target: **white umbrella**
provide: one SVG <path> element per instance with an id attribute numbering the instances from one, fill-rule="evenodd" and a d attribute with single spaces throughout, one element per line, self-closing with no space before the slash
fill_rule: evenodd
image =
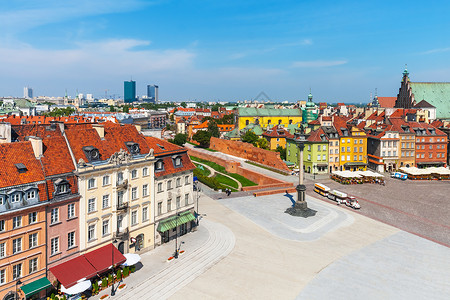
<path id="1" fill-rule="evenodd" d="M 61 292 L 71 295 L 74 295 L 85 291 L 91 287 L 91 283 L 90 280 L 85 280 L 83 281 L 82 281 L 69 288 L 65 288 L 62 284 L 61 287 Z"/>
<path id="2" fill-rule="evenodd" d="M 137 263 L 141 260 L 141 258 L 139 254 L 136 254 L 128 253 L 123 255 L 126 257 L 126 261 L 121 265 L 128 266 L 135 265 Z"/>

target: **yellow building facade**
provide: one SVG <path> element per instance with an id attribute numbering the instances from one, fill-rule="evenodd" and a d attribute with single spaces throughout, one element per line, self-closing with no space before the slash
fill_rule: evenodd
<path id="1" fill-rule="evenodd" d="M 340 159 L 339 164 L 341 170 L 349 170 L 353 171 L 358 170 L 366 170 L 367 166 L 367 138 L 366 133 L 362 130 L 354 126 L 349 128 L 340 128 L 340 139 L 339 143 L 340 147 Z"/>
<path id="2" fill-rule="evenodd" d="M 292 124 L 300 124 L 302 120 L 301 109 L 276 109 L 254 108 L 239 108 L 237 117 L 238 125 L 239 130 L 241 130 L 251 123 L 258 124 L 264 129 L 269 126 L 282 125 L 285 127 L 287 127 Z"/>

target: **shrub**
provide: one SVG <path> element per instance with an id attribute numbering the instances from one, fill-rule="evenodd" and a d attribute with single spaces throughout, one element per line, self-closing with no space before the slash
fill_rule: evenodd
<path id="1" fill-rule="evenodd" d="M 118 271 L 117 269 L 116 278 L 117 280 L 121 280 L 122 278 L 122 273 L 120 269 Z"/>
<path id="2" fill-rule="evenodd" d="M 98 283 L 99 282 L 95 281 L 92 286 L 93 286 L 93 292 L 94 294 L 98 293 L 98 288 L 99 290 Z"/>
<path id="3" fill-rule="evenodd" d="M 123 273 L 124 277 L 127 277 L 129 274 L 129 269 L 130 268 L 126 267 L 123 269 Z"/>
<path id="4" fill-rule="evenodd" d="M 113 280 L 113 275 L 111 274 L 109 274 L 108 279 L 108 284 L 112 284 Z"/>
<path id="5" fill-rule="evenodd" d="M 130 267 L 130 272 L 133 273 L 134 273 L 136 268 L 134 265 Z"/>
<path id="6" fill-rule="evenodd" d="M 55 295 L 56 294 L 52 293 L 50 298 L 53 300 L 55 300 Z"/>
<path id="7" fill-rule="evenodd" d="M 212 177 L 207 177 L 203 175 L 196 169 L 194 169 L 194 176 L 196 176 L 200 182 L 204 183 L 206 185 L 211 188 L 215 190 L 221 189 L 225 189 L 226 187 L 219 182 L 216 178 Z"/>
<path id="8" fill-rule="evenodd" d="M 107 286 L 107 279 L 106 278 L 102 278 L 102 283 L 101 284 L 102 288 L 106 288 Z"/>

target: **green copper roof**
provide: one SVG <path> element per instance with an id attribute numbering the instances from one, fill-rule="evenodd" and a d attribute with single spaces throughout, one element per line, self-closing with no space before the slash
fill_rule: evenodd
<path id="1" fill-rule="evenodd" d="M 411 82 L 411 87 L 416 103 L 418 103 L 423 100 L 425 100 L 432 105 L 436 107 L 436 117 L 442 119 L 450 119 L 450 83 L 446 82 Z"/>
<path id="2" fill-rule="evenodd" d="M 224 134 L 225 137 L 232 138 L 239 138 L 240 136 L 239 132 L 238 127 L 235 127 L 233 130 L 228 132 Z"/>
<path id="3" fill-rule="evenodd" d="M 238 111 L 238 115 L 242 117 L 246 117 L 246 116 L 250 117 L 263 116 L 297 116 L 297 117 L 301 116 L 301 113 L 299 109 L 280 109 L 260 108 L 239 108 Z"/>
<path id="4" fill-rule="evenodd" d="M 245 127 L 241 130 L 243 133 L 247 132 L 249 130 L 253 131 L 257 136 L 261 136 L 263 133 L 264 132 L 261 126 L 259 125 L 253 124 L 255 123 L 251 123 Z"/>

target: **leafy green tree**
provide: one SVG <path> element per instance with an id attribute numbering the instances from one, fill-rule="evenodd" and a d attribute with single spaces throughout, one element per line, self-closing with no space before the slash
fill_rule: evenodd
<path id="1" fill-rule="evenodd" d="M 259 138 L 256 142 L 257 146 L 260 148 L 264 149 L 268 149 L 269 144 L 267 140 L 264 138 Z"/>
<path id="2" fill-rule="evenodd" d="M 208 125 L 208 132 L 210 132 L 212 137 L 220 138 L 220 132 L 218 127 L 215 121 L 210 121 Z"/>
<path id="3" fill-rule="evenodd" d="M 220 107 L 223 107 L 223 105 L 219 104 L 215 104 L 211 107 L 211 111 L 218 111 Z"/>
<path id="4" fill-rule="evenodd" d="M 209 146 L 211 135 L 211 133 L 207 131 L 199 131 L 193 135 L 192 139 L 200 144 L 200 147 L 206 148 Z"/>
<path id="5" fill-rule="evenodd" d="M 71 107 L 67 107 L 65 108 L 56 108 L 50 112 L 46 113 L 44 113 L 45 116 L 54 117 L 69 116 L 75 112 L 75 109 Z"/>
<path id="6" fill-rule="evenodd" d="M 280 153 L 280 157 L 282 160 L 286 160 L 286 149 L 280 146 L 277 146 L 276 150 L 275 151 Z"/>
<path id="7" fill-rule="evenodd" d="M 111 112 L 115 112 L 116 110 L 114 106 L 112 105 L 110 105 L 109 110 Z"/>
<path id="8" fill-rule="evenodd" d="M 129 108 L 131 108 L 127 105 L 123 106 L 123 112 L 125 113 L 129 113 Z"/>
<path id="9" fill-rule="evenodd" d="M 180 146 L 184 146 L 184 145 L 187 141 L 187 134 L 177 133 L 179 134 L 176 134 L 174 138 L 172 143 L 173 143 Z"/>
<path id="10" fill-rule="evenodd" d="M 188 107 L 187 106 L 186 102 L 181 102 L 181 104 L 180 105 L 184 108 Z"/>
<path id="11" fill-rule="evenodd" d="M 255 147 L 257 144 L 258 137 L 253 131 L 249 130 L 241 137 L 241 141 L 244 142 L 253 144 Z"/>

